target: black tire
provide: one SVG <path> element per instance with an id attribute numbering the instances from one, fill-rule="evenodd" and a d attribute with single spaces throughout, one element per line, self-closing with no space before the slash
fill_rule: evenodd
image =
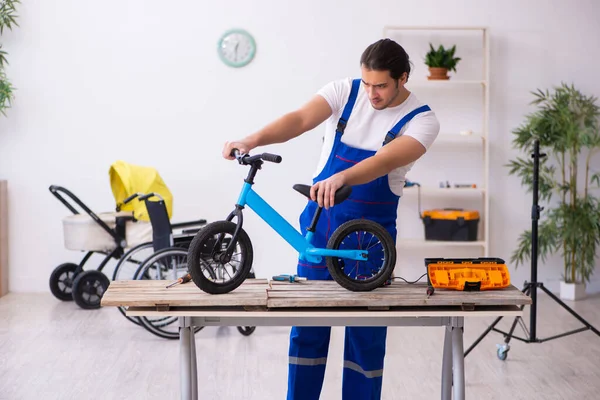
<path id="1" fill-rule="evenodd" d="M 231 275 L 224 267 L 222 260 L 216 261 L 223 252 L 214 252 L 219 239 L 214 237 L 215 235 L 226 234 L 233 235 L 237 226 L 235 223 L 227 221 L 216 221 L 206 225 L 193 239 L 188 252 L 188 269 L 194 283 L 203 291 L 210 294 L 221 294 L 231 292 L 241 285 L 249 275 L 252 267 L 253 259 L 253 249 L 250 239 L 244 230 L 240 229 L 236 245 L 239 246 L 239 267 L 236 268 L 228 262 L 234 271 Z M 226 271 L 230 279 L 222 282 L 215 282 L 222 271 Z M 214 263 L 218 264 L 217 269 L 213 268 Z M 210 276 L 204 275 L 205 270 Z M 206 261 L 210 261 L 210 265 Z"/>
<path id="2" fill-rule="evenodd" d="M 173 264 L 168 261 L 178 260 L 176 267 L 180 265 L 184 265 L 186 270 L 181 269 L 177 275 L 179 276 L 187 272 L 187 249 L 172 247 L 158 251 L 148 258 L 139 266 L 134 275 L 134 279 L 140 280 L 147 279 L 152 279 L 153 276 L 158 273 L 160 279 L 171 281 L 172 270 L 168 267 Z M 166 316 L 164 317 L 138 317 L 139 323 L 149 332 L 159 337 L 172 340 L 179 339 L 179 326 L 178 322 L 179 318 L 175 316 Z M 194 333 L 196 333 L 204 328 L 203 326 L 198 326 L 194 328 Z M 154 269 L 149 273 L 148 269 Z"/>
<path id="3" fill-rule="evenodd" d="M 393 272 L 396 261 L 396 249 L 394 241 L 389 233 L 383 226 L 370 220 L 362 219 L 354 219 L 343 224 L 336 229 L 328 242 L 327 247 L 331 249 L 340 249 L 340 247 L 348 236 L 354 233 L 362 232 L 372 235 L 371 238 L 376 237 L 381 244 L 381 256 L 374 255 L 370 256 L 367 262 L 372 262 L 376 259 L 382 260 L 381 266 L 377 267 L 377 272 L 370 277 L 365 279 L 353 279 L 348 273 L 344 271 L 344 261 L 336 257 L 326 257 L 328 270 L 334 280 L 343 287 L 351 291 L 370 291 L 383 286 L 390 277 Z M 348 260 L 349 262 L 356 263 L 364 263 L 361 261 Z M 356 244 L 352 244 L 352 248 L 357 249 Z"/>
<path id="4" fill-rule="evenodd" d="M 78 274 L 73 283 L 73 298 L 78 306 L 84 309 L 97 309 L 101 307 L 101 300 L 110 283 L 109 278 L 101 272 L 96 270 L 90 270 Z"/>
<path id="5" fill-rule="evenodd" d="M 62 301 L 73 301 L 72 291 L 75 274 L 78 265 L 73 263 L 63 263 L 55 268 L 51 274 L 49 280 L 49 284 L 51 292 L 56 298 Z"/>
<path id="6" fill-rule="evenodd" d="M 250 335 L 255 331 L 256 327 L 254 326 L 238 326 L 237 328 L 240 333 L 245 336 L 249 336 Z"/>

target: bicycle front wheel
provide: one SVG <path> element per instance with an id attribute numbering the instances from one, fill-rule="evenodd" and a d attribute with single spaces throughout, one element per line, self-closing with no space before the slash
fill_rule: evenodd
<path id="1" fill-rule="evenodd" d="M 243 283 L 251 271 L 253 259 L 253 249 L 250 239 L 244 230 L 240 229 L 236 241 L 229 251 L 228 250 L 237 226 L 235 223 L 227 221 L 216 221 L 206 225 L 194 238 L 191 243 L 188 254 L 188 266 L 189 272 L 195 284 L 202 290 L 211 294 L 219 294 L 231 292 Z"/>

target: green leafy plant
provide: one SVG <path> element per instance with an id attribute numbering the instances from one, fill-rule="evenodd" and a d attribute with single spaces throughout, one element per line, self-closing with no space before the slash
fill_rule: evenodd
<path id="1" fill-rule="evenodd" d="M 455 57 L 456 45 L 453 45 L 450 49 L 446 50 L 443 45 L 440 44 L 438 48 L 434 49 L 433 45 L 429 43 L 430 50 L 425 57 L 425 63 L 428 67 L 435 68 L 445 68 L 449 71 L 456 71 L 456 65 L 462 59 L 459 57 Z"/>
<path id="2" fill-rule="evenodd" d="M 5 110 L 11 106 L 11 102 L 14 96 L 13 94 L 14 88 L 6 76 L 5 67 L 8 63 L 6 56 L 8 56 L 6 52 L 2 50 L 2 46 L 0 44 L 0 113 L 6 116 Z M 16 19 L 17 18 L 15 5 L 20 3 L 20 0 L 0 0 L 0 35 L 4 33 L 5 28 L 12 30 L 13 26 L 18 26 Z"/>
<path id="3" fill-rule="evenodd" d="M 562 83 L 551 92 L 539 90 L 531 93 L 536 97 L 531 104 L 538 106 L 537 110 L 527 115 L 524 123 L 513 131 L 513 145 L 529 155 L 533 152 L 534 140 L 539 140 L 540 152 L 548 155 L 540 159 L 538 188 L 540 201 L 555 202 L 541 214 L 538 231 L 538 245 L 539 255 L 544 262 L 548 254 L 561 253 L 564 265 L 564 281 L 570 283 L 587 283 L 592 275 L 600 241 L 600 199 L 592 193 L 600 187 L 600 173 L 591 171 L 590 162 L 600 148 L 599 116 L 600 112 L 596 97 L 584 95 L 572 85 Z M 510 174 L 518 176 L 528 192 L 532 192 L 533 178 L 533 158 L 518 157 L 506 165 L 510 170 Z M 517 266 L 531 258 L 531 231 L 527 230 L 518 237 L 518 245 L 510 258 Z"/>

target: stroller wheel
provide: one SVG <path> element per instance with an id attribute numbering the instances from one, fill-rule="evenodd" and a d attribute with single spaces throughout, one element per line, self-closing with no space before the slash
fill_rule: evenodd
<path id="1" fill-rule="evenodd" d="M 72 293 L 73 282 L 75 278 L 75 272 L 79 265 L 72 263 L 63 263 L 54 269 L 51 275 L 50 274 L 49 284 L 51 292 L 57 299 L 64 301 L 69 301 L 73 300 Z"/>
<path id="2" fill-rule="evenodd" d="M 255 331 L 256 327 L 254 326 L 238 326 L 237 328 L 240 333 L 245 336 L 249 336 L 250 335 Z"/>
<path id="3" fill-rule="evenodd" d="M 102 272 L 95 270 L 90 270 L 77 275 L 73 284 L 73 299 L 82 309 L 96 309 L 100 307 L 101 298 L 108 287 L 110 282 L 108 278 Z"/>

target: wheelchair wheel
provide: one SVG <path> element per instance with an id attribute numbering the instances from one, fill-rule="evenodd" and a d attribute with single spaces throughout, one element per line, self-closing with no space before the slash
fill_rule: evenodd
<path id="1" fill-rule="evenodd" d="M 55 268 L 51 274 L 49 280 L 49 284 L 51 292 L 57 299 L 64 301 L 72 301 L 73 299 L 72 293 L 73 283 L 78 265 L 73 263 L 63 263 Z"/>
<path id="2" fill-rule="evenodd" d="M 142 243 L 128 250 L 120 259 L 115 267 L 112 278 L 113 281 L 120 280 L 133 280 L 136 272 L 143 262 L 154 253 L 153 242 L 145 242 L 147 243 Z M 125 307 L 119 306 L 118 309 L 125 318 L 137 325 L 141 325 L 138 317 L 131 317 L 127 316 Z"/>
<path id="3" fill-rule="evenodd" d="M 95 309 L 100 308 L 101 304 L 100 303 L 103 295 L 110 283 L 109 278 L 101 272 L 96 270 L 90 270 L 78 274 L 73 283 L 73 299 L 82 309 Z"/>
<path id="4" fill-rule="evenodd" d="M 333 234 L 328 242 L 327 247 L 331 249 L 338 249 L 369 250 L 369 257 L 364 261 L 359 261 L 334 257 L 326 257 L 327 267 L 334 280 L 343 287 L 351 291 L 370 291 L 384 285 L 393 272 L 396 261 L 396 250 L 394 241 L 388 231 L 379 224 L 365 219 L 355 219 L 342 224 Z"/>
<path id="5" fill-rule="evenodd" d="M 171 280 L 184 276 L 187 272 L 187 250 L 180 248 L 168 248 L 159 251 L 147 258 L 139 267 L 133 278 L 143 280 L 148 279 Z M 155 316 L 151 317 L 138 317 L 139 323 L 150 332 L 157 336 L 168 339 L 179 339 L 179 330 L 178 317 L 172 316 Z M 202 327 L 194 327 L 194 334 L 204 328 Z"/>
<path id="6" fill-rule="evenodd" d="M 244 230 L 240 229 L 235 245 L 230 253 L 225 253 L 237 227 L 235 223 L 227 221 L 216 221 L 206 225 L 193 239 L 188 252 L 188 266 L 189 272 L 195 284 L 203 291 L 212 294 L 220 294 L 231 292 L 243 283 L 250 273 L 253 260 L 253 249 L 250 239 Z"/>

